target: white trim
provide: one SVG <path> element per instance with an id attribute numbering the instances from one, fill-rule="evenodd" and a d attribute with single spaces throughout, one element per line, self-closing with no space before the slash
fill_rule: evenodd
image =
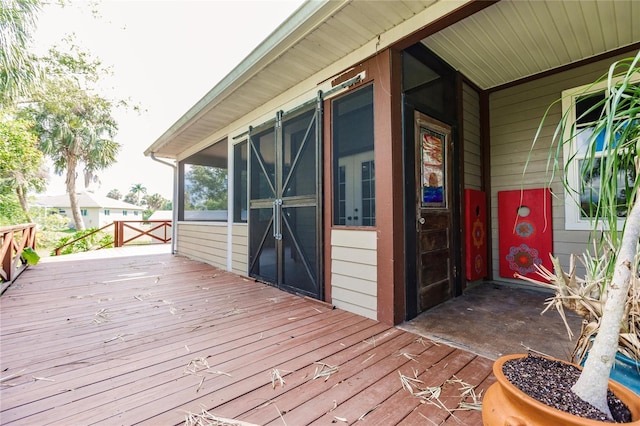
<path id="1" fill-rule="evenodd" d="M 234 212 L 234 189 L 235 181 L 234 168 L 235 164 L 234 151 L 235 143 L 227 143 L 227 229 L 228 227 L 227 236 L 227 270 L 232 272 L 233 266 L 233 234 Z"/>
<path id="2" fill-rule="evenodd" d="M 575 125 L 576 117 L 575 103 L 577 98 L 590 94 L 604 91 L 608 86 L 608 81 L 603 81 L 595 84 L 593 83 L 565 90 L 562 93 L 562 110 L 563 118 L 566 114 L 569 125 L 565 127 L 562 137 L 562 141 L 570 141 L 563 144 L 563 158 L 564 172 L 569 183 L 572 188 L 578 188 L 579 174 L 578 161 L 574 160 L 567 167 L 567 159 L 576 156 L 577 144 L 574 138 L 571 138 L 571 132 Z M 581 217 L 579 205 L 579 195 L 573 191 L 568 191 L 565 187 L 565 230 L 593 230 L 593 220 Z M 618 218 L 618 229 L 622 229 L 626 218 Z M 603 229 L 608 229 L 608 225 L 602 219 L 598 225 Z M 613 80 L 614 84 L 622 78 L 617 78 Z M 640 78 L 632 79 L 632 82 L 640 81 Z"/>
<path id="3" fill-rule="evenodd" d="M 208 225 L 223 226 L 227 227 L 227 221 L 179 221 L 176 223 L 186 225 Z"/>

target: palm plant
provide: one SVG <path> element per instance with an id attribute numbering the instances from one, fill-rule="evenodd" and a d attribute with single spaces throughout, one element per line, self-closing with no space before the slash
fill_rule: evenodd
<path id="1" fill-rule="evenodd" d="M 138 183 L 133 185 L 132 185 L 130 189 L 130 193 L 134 195 L 136 200 L 135 204 L 140 206 L 140 201 L 142 196 L 147 193 L 147 188 L 142 185 L 144 184 Z"/>
<path id="2" fill-rule="evenodd" d="M 0 0 L 0 53 L 0 106 L 5 107 L 13 105 L 21 98 L 27 95 L 31 85 L 37 81 L 40 73 L 37 62 L 29 53 L 27 47 L 36 24 L 36 16 L 41 7 L 41 0 L 20 0 L 14 1 Z"/>
<path id="3" fill-rule="evenodd" d="M 631 357 L 640 358 L 638 298 L 640 294 L 638 272 L 640 228 L 640 197 L 638 193 L 638 175 L 640 165 L 640 51 L 635 57 L 621 60 L 611 65 L 607 74 L 593 85 L 607 81 L 603 99 L 594 103 L 583 115 L 597 113 L 598 118 L 585 129 L 577 129 L 570 115 L 563 115 L 553 136 L 548 165 L 553 179 L 556 171 L 564 172 L 563 183 L 566 193 L 590 193 L 589 181 L 597 178 L 600 184 L 596 202 L 581 203 L 585 214 L 592 218 L 591 225 L 594 253 L 585 253 L 582 258 L 587 272 L 585 279 L 577 279 L 575 269 L 575 257 L 572 257 L 569 275 L 563 271 L 557 259 L 553 259 L 555 274 L 541 267 L 539 274 L 551 284 L 530 280 L 554 288 L 556 295 L 548 307 L 555 306 L 563 316 L 562 306 L 574 310 L 589 319 L 590 326 L 584 327 L 579 344 L 583 344 L 594 336 L 581 376 L 572 389 L 580 397 L 611 417 L 606 397 L 610 372 L 617 350 L 626 346 Z M 575 143 L 578 136 L 582 138 L 586 147 L 585 157 L 580 159 L 575 157 L 565 158 L 565 169 L 561 168 L 561 154 L 566 145 Z M 582 182 L 577 189 L 571 183 L 566 168 L 578 161 Z M 546 111 L 533 142 L 537 142 L 549 110 Z M 626 218 L 620 230 L 619 220 L 621 216 Z"/>
<path id="4" fill-rule="evenodd" d="M 51 49 L 48 57 L 43 59 L 46 65 L 47 77 L 40 88 L 33 93 L 33 101 L 19 112 L 36 123 L 35 129 L 40 139 L 40 150 L 53 161 L 54 170 L 57 175 L 66 171 L 66 187 L 76 228 L 80 230 L 84 230 L 84 224 L 77 200 L 76 190 L 77 168 L 84 165 L 84 177 L 91 176 L 115 163 L 120 146 L 113 139 L 117 131 L 117 124 L 111 113 L 115 106 L 113 102 L 97 94 L 92 86 L 98 81 L 102 71 L 100 61 L 91 59 L 89 55 L 75 48 L 73 54 L 61 52 L 55 49 Z"/>
<path id="5" fill-rule="evenodd" d="M 110 113 L 111 104 L 97 95 L 92 95 L 72 84 L 59 84 L 49 86 L 46 97 L 27 111 L 37 123 L 37 130 L 40 137 L 40 150 L 52 159 L 55 172 L 61 174 L 66 171 L 66 189 L 69 196 L 74 221 L 78 230 L 84 230 L 84 224 L 77 200 L 76 189 L 77 168 L 81 163 L 92 172 L 106 168 L 115 162 L 120 145 L 112 140 L 117 130 L 117 126 Z"/>

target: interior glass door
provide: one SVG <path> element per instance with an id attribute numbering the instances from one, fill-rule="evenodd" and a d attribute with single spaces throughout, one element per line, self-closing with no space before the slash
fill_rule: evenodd
<path id="1" fill-rule="evenodd" d="M 375 226 L 375 218 L 373 214 L 375 210 L 375 182 L 374 151 L 367 151 L 358 154 L 340 157 L 338 161 L 338 186 L 339 190 L 336 199 L 339 204 L 338 215 L 336 219 L 336 225 L 357 226 Z"/>
<path id="2" fill-rule="evenodd" d="M 253 277 L 287 290 L 321 299 L 320 261 L 321 253 L 319 249 L 321 222 L 319 195 L 319 187 L 321 168 L 319 162 L 320 130 L 319 126 L 320 106 L 313 106 L 287 114 L 279 114 L 275 122 L 268 123 L 250 132 L 250 140 L 249 265 L 249 274 Z"/>

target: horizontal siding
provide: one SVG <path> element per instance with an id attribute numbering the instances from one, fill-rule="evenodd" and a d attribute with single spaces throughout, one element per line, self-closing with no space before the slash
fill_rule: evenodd
<path id="1" fill-rule="evenodd" d="M 178 223 L 177 230 L 177 241 L 176 248 L 178 253 L 187 257 L 207 263 L 225 270 L 227 269 L 227 224 L 210 224 Z"/>
<path id="2" fill-rule="evenodd" d="M 248 254 L 248 240 L 247 235 L 248 229 L 247 225 L 234 224 L 232 228 L 232 272 L 243 275 L 248 275 L 248 268 L 247 264 Z"/>
<path id="3" fill-rule="evenodd" d="M 332 273 L 335 274 L 356 279 L 361 278 L 369 281 L 370 282 L 375 282 L 377 275 L 377 267 L 374 265 L 370 265 L 358 263 L 355 259 L 340 260 L 336 259 L 332 259 Z"/>
<path id="4" fill-rule="evenodd" d="M 594 63 L 490 94 L 491 178 L 491 224 L 493 245 L 492 250 L 492 266 L 494 278 L 502 280 L 513 281 L 499 276 L 499 245 L 497 195 L 498 191 L 549 186 L 554 194 L 552 198 L 552 225 L 554 237 L 553 252 L 560 260 L 563 266 L 568 268 L 568 260 L 571 253 L 581 254 L 587 247 L 588 231 L 565 231 L 564 198 L 564 189 L 558 176 L 551 182 L 551 174 L 547 172 L 549 152 L 554 131 L 562 113 L 560 104 L 556 103 L 550 109 L 536 145 L 532 148 L 532 143 L 542 117 L 549 106 L 560 98 L 563 90 L 590 83 L 604 73 L 616 58 Z M 523 170 L 528 158 L 529 162 L 523 178 Z M 579 270 L 579 276 L 584 272 Z"/>
<path id="5" fill-rule="evenodd" d="M 333 250 L 333 259 L 349 259 L 349 261 L 367 265 L 371 265 L 375 266 L 377 264 L 377 260 L 376 251 L 368 249 L 351 248 L 338 246 L 334 246 L 332 250 Z"/>
<path id="6" fill-rule="evenodd" d="M 467 84 L 463 84 L 463 133 L 464 155 L 464 187 L 469 189 L 482 190 L 482 168 L 480 138 L 480 115 L 479 94 Z"/>
<path id="7" fill-rule="evenodd" d="M 331 296 L 333 305 L 341 309 L 373 319 L 377 319 L 377 243 L 375 231 L 339 230 L 333 229 L 331 233 L 331 286 L 332 292 Z"/>

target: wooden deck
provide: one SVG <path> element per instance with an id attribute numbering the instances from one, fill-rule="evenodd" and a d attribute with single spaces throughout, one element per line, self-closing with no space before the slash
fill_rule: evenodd
<path id="1" fill-rule="evenodd" d="M 491 371 L 492 360 L 441 344 L 435 344 L 418 336 L 323 304 L 178 256 L 157 254 L 151 255 L 44 262 L 25 271 L 0 299 L 0 424 L 74 425 L 105 424 L 129 425 L 139 423 L 158 425 L 181 424 L 189 413 L 201 414 L 205 408 L 212 416 L 263 425 L 351 424 L 356 423 L 388 425 L 434 424 L 481 425 L 480 410 L 457 410 L 465 383 L 475 387 L 476 395 L 494 381 Z M 430 387 L 442 389 L 438 399 L 413 395 L 402 385 L 401 376 L 420 379 L 411 383 L 414 394 Z"/>

